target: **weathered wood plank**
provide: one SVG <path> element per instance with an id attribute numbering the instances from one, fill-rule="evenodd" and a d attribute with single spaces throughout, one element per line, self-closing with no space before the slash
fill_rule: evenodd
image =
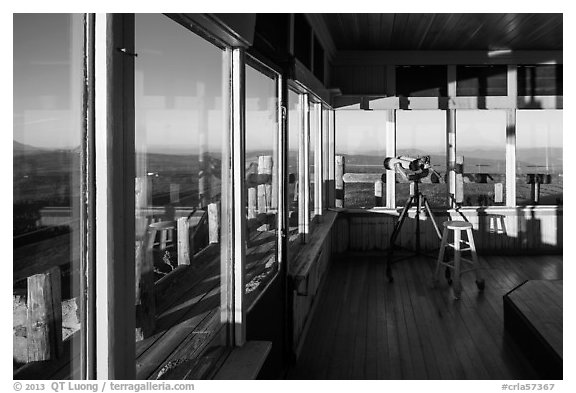
<path id="1" fill-rule="evenodd" d="M 27 326 L 28 360 L 30 362 L 50 360 L 59 358 L 62 353 L 62 309 L 60 269 L 57 267 L 53 267 L 45 273 L 32 276 L 28 278 L 27 311 Z"/>

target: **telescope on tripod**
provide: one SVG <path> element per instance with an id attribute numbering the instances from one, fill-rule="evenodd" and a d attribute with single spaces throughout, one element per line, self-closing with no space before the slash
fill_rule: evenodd
<path id="1" fill-rule="evenodd" d="M 400 175 L 403 180 L 412 183 L 410 195 L 403 208 L 391 234 L 386 267 L 386 273 L 389 283 L 393 281 L 391 267 L 394 250 L 397 247 L 395 243 L 411 207 L 415 207 L 415 248 L 416 254 L 420 254 L 420 214 L 422 209 L 424 209 L 431 221 L 440 240 L 442 235 L 429 204 L 428 200 L 425 195 L 420 192 L 419 185 L 422 179 L 430 175 L 436 176 L 440 180 L 440 175 L 433 169 L 430 160 L 430 156 L 415 157 L 405 156 L 399 156 L 397 157 L 387 157 L 383 163 L 386 170 L 393 170 Z"/>

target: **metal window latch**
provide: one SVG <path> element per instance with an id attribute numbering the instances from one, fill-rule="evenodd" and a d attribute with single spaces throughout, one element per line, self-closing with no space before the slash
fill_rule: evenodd
<path id="1" fill-rule="evenodd" d="M 119 52 L 124 53 L 122 54 L 128 55 L 133 57 L 137 57 L 138 55 L 138 54 L 133 52 L 129 52 L 126 48 L 117 48 Z"/>

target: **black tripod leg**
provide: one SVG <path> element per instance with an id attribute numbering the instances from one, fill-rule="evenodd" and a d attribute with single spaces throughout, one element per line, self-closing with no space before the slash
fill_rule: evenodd
<path id="1" fill-rule="evenodd" d="M 424 206 L 427 212 L 431 219 L 436 232 L 440 240 L 441 238 L 442 240 L 442 234 L 439 228 L 434 215 L 432 211 L 428 201 L 426 197 L 422 195 L 422 198 L 424 202 Z"/>
<path id="2" fill-rule="evenodd" d="M 393 282 L 393 278 L 391 268 L 392 261 L 395 244 L 396 239 L 405 220 L 408 211 L 410 207 L 413 202 L 414 196 L 410 196 L 407 201 L 399 217 L 399 219 L 396 223 L 394 227 L 393 232 L 390 238 L 390 242 L 388 250 L 387 260 L 386 267 L 386 275 L 389 282 Z"/>

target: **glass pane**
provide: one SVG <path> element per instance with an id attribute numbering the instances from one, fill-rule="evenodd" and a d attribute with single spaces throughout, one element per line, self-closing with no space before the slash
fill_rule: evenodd
<path id="1" fill-rule="evenodd" d="M 310 178 L 309 193 L 309 212 L 311 221 L 316 214 L 316 186 L 318 183 L 317 162 L 316 164 L 317 156 L 317 149 L 319 146 L 319 136 L 320 132 L 319 121 L 321 115 L 320 104 L 312 102 L 310 102 L 310 115 L 309 158 L 309 174 Z"/>
<path id="2" fill-rule="evenodd" d="M 516 142 L 516 200 L 518 205 L 528 205 L 536 203 L 550 205 L 563 205 L 563 110 L 518 110 L 517 115 Z"/>
<path id="3" fill-rule="evenodd" d="M 376 206 L 375 187 L 375 182 L 382 181 L 382 176 L 385 172 L 383 161 L 386 156 L 386 111 L 346 110 L 337 110 L 335 114 L 336 142 L 335 150 L 337 155 L 345 156 L 345 172 L 349 174 L 350 180 L 344 183 L 344 208 L 371 208 Z M 380 206 L 385 205 L 385 201 L 379 200 Z M 385 198 L 384 191 L 381 198 Z"/>
<path id="4" fill-rule="evenodd" d="M 229 54 L 164 16 L 155 14 L 137 14 L 136 19 L 135 44 L 138 55 L 135 72 L 136 110 L 136 183 L 136 270 L 137 348 L 138 378 L 158 377 L 154 368 L 148 369 L 139 365 L 152 364 L 157 367 L 169 361 L 178 361 L 178 353 L 172 351 L 168 359 L 155 357 L 153 350 L 143 350 L 162 342 L 159 337 L 167 334 L 176 335 L 172 342 L 191 340 L 197 342 L 193 357 L 198 357 L 210 343 L 224 344 L 220 312 L 221 264 L 221 250 L 227 246 L 220 243 L 221 199 L 226 185 L 223 162 L 229 124 L 228 110 Z M 191 328 L 185 332 L 177 328 L 184 320 Z"/>
<path id="5" fill-rule="evenodd" d="M 463 171 L 462 175 L 463 189 L 462 205 L 469 206 L 481 206 L 504 205 L 506 200 L 505 191 L 506 159 L 506 112 L 493 110 L 458 110 L 456 114 L 456 130 L 457 164 L 462 163 Z M 457 183 L 459 175 L 457 174 Z"/>
<path id="6" fill-rule="evenodd" d="M 431 206 L 447 206 L 446 195 L 447 191 L 445 182 L 446 168 L 446 111 L 430 110 L 407 111 L 399 110 L 397 114 L 396 132 L 397 154 L 415 158 L 425 156 L 430 156 L 432 168 L 437 172 L 439 176 L 429 175 L 421 180 L 420 190 L 427 198 Z M 396 185 L 396 204 L 400 207 L 405 204 L 410 194 L 408 182 L 402 181 L 397 177 L 397 181 L 401 182 Z"/>
<path id="7" fill-rule="evenodd" d="M 331 111 L 327 108 L 323 108 L 322 111 L 323 120 L 322 121 L 322 149 L 323 153 L 322 157 L 323 163 L 323 172 L 322 176 L 323 180 L 323 196 L 322 194 L 324 208 L 329 208 L 328 192 L 330 185 L 328 181 L 329 177 L 329 152 L 330 132 L 331 128 L 330 123 Z"/>
<path id="8" fill-rule="evenodd" d="M 299 173 L 298 169 L 299 163 L 299 155 L 300 137 L 303 129 L 302 122 L 302 109 L 300 100 L 301 96 L 295 92 L 289 89 L 288 96 L 288 160 L 288 171 L 289 175 L 288 196 L 289 220 L 289 225 L 291 233 L 298 230 L 298 205 Z"/>
<path id="9" fill-rule="evenodd" d="M 277 79 L 247 65 L 246 70 L 246 130 L 245 153 L 247 202 L 246 243 L 246 300 L 248 304 L 254 300 L 256 294 L 260 292 L 277 270 L 277 260 L 276 256 L 277 242 L 278 184 L 277 174 L 278 139 L 278 106 Z"/>
<path id="10" fill-rule="evenodd" d="M 61 14 L 14 14 L 13 21 L 13 128 L 13 362 L 14 378 L 19 379 L 22 366 L 30 364 L 26 379 L 51 379 L 80 378 L 81 315 L 85 313 L 80 287 L 81 273 L 80 225 L 82 142 L 85 132 L 83 120 L 84 68 L 84 23 L 82 15 Z"/>

